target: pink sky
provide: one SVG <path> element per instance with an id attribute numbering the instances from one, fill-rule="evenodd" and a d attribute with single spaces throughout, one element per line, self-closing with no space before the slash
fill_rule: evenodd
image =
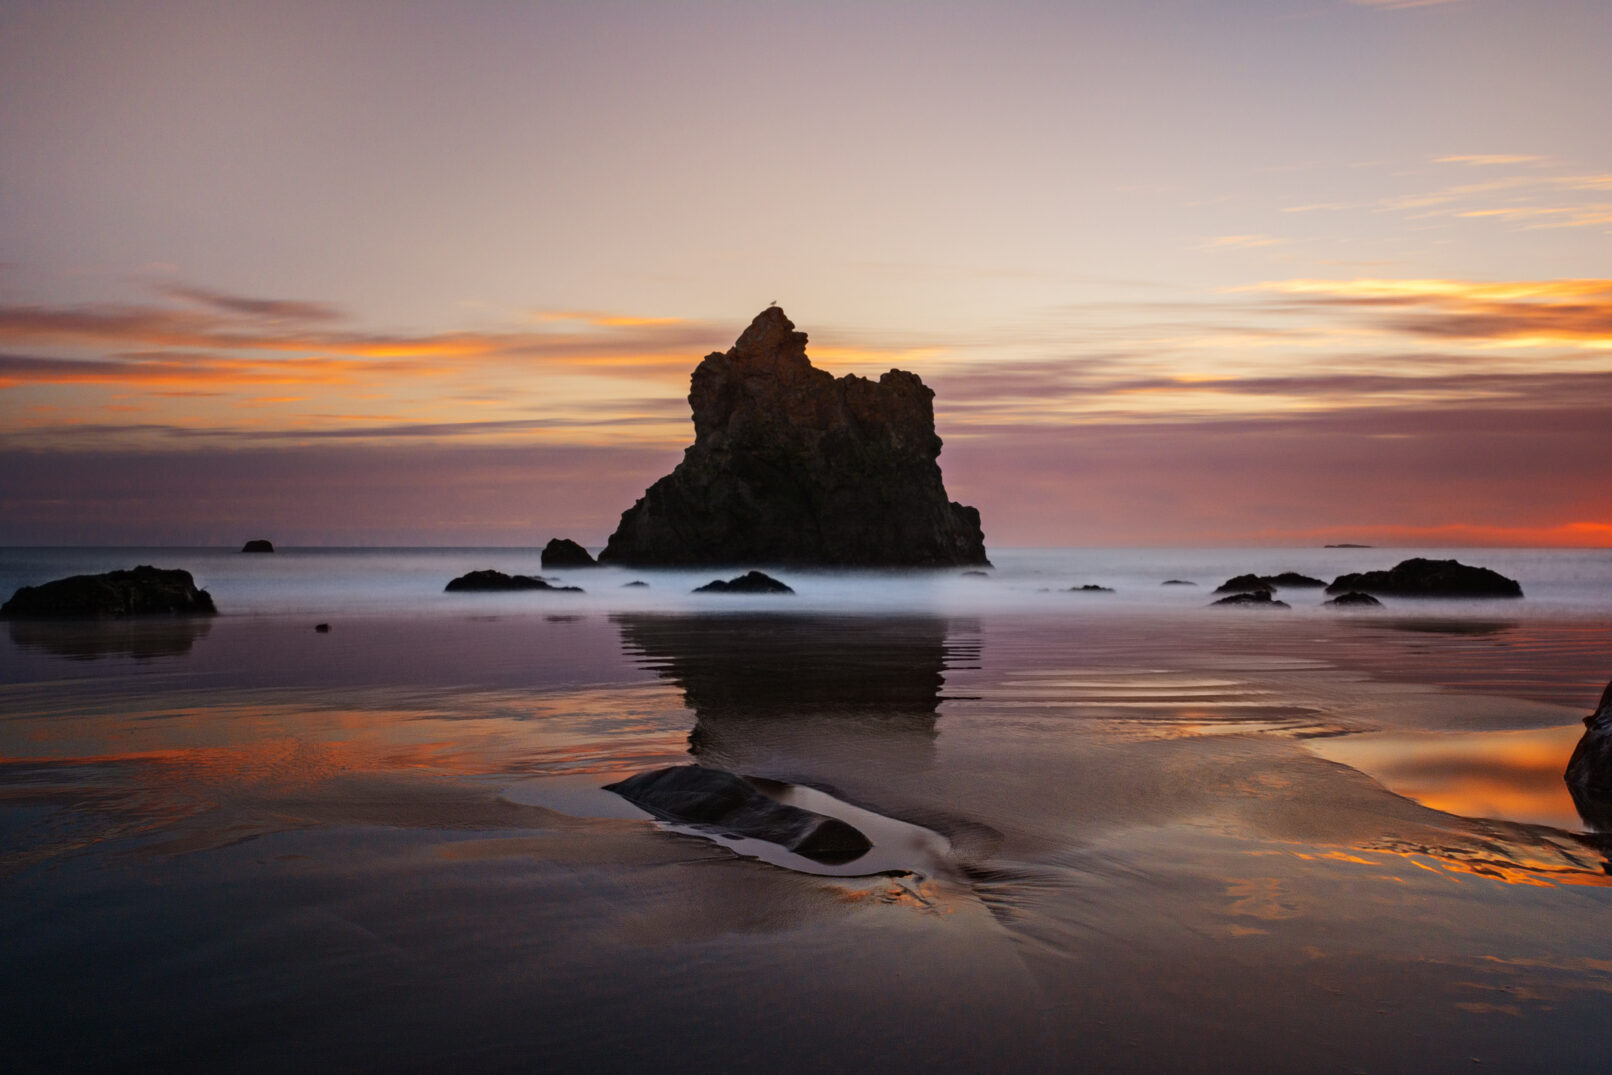
<path id="1" fill-rule="evenodd" d="M 1066 4 L 5 5 L 0 31 L 0 543 L 285 544 L 535 544 L 561 533 L 594 545 L 688 442 L 687 374 L 775 299 L 810 337 L 813 361 L 836 373 L 913 369 L 933 387 L 949 492 L 982 510 L 989 545 L 1396 544 L 1612 544 L 1612 187 L 1611 7 L 1594 1 L 1131 3 Z"/>

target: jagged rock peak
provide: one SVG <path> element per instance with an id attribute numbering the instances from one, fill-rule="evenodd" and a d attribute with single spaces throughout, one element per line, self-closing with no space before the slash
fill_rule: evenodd
<path id="1" fill-rule="evenodd" d="M 709 354 L 693 372 L 689 397 L 696 437 L 677 469 L 654 484 L 623 517 L 599 561 L 629 564 L 802 564 L 855 566 L 941 566 L 987 563 L 977 510 L 948 501 L 937 463 L 942 441 L 934 432 L 932 393 L 915 374 L 893 369 L 874 381 L 851 375 L 837 378 L 812 366 L 806 354 L 807 339 L 777 306 L 760 312 L 728 351 Z"/>

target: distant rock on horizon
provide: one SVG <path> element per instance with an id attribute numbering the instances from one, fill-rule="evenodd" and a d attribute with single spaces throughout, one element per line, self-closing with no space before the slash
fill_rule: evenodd
<path id="1" fill-rule="evenodd" d="M 775 306 L 760 312 L 729 352 L 709 354 L 693 372 L 689 398 L 696 435 L 682 462 L 624 513 L 598 562 L 638 566 L 748 564 L 882 567 L 988 565 L 978 510 L 948 500 L 937 460 L 942 442 L 934 432 L 933 393 L 915 374 L 893 369 L 874 381 L 851 375 L 837 378 L 812 366 L 805 352 L 807 337 Z"/>
<path id="2" fill-rule="evenodd" d="M 241 550 L 244 553 L 271 553 L 276 552 L 272 543 L 265 539 L 253 539 L 246 542 Z"/>

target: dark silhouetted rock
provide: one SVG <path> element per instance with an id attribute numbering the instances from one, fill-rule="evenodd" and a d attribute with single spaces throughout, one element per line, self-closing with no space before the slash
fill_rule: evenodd
<path id="1" fill-rule="evenodd" d="M 320 623 L 315 625 L 315 631 L 318 633 L 329 633 L 331 628 L 329 623 Z"/>
<path id="2" fill-rule="evenodd" d="M 716 580 L 695 589 L 694 593 L 790 594 L 795 592 L 791 587 L 759 571 L 753 570 L 731 580 Z"/>
<path id="3" fill-rule="evenodd" d="M 839 864 L 856 860 L 873 846 L 863 833 L 841 820 L 777 802 L 741 776 L 722 770 L 689 764 L 642 773 L 605 787 L 663 820 L 692 824 L 729 834 L 772 842 L 820 863 Z"/>
<path id="4" fill-rule="evenodd" d="M 541 577 L 521 575 L 510 575 L 494 570 L 477 570 L 454 579 L 445 586 L 445 592 L 487 592 L 535 590 L 582 593 L 579 587 L 556 586 Z"/>
<path id="5" fill-rule="evenodd" d="M 105 574 L 72 576 L 33 587 L 21 587 L 0 609 L 0 617 L 39 619 L 67 618 L 74 619 L 115 618 L 152 615 L 209 615 L 217 611 L 208 591 L 197 589 L 190 572 L 182 570 L 169 570 L 143 565 L 130 570 L 113 571 Z"/>
<path id="6" fill-rule="evenodd" d="M 647 588 L 650 586 L 647 582 L 640 580 L 634 580 L 626 583 L 622 584 L 622 588 Z"/>
<path id="7" fill-rule="evenodd" d="M 1275 588 L 1274 584 L 1266 578 L 1251 574 L 1247 574 L 1230 578 L 1212 592 L 1219 594 L 1224 593 L 1234 594 L 1262 592 L 1270 594 Z"/>
<path id="8" fill-rule="evenodd" d="M 1521 598 L 1523 593 L 1519 583 L 1490 569 L 1465 565 L 1455 560 L 1436 560 L 1413 558 L 1400 563 L 1390 570 L 1341 575 L 1326 588 L 1326 593 L 1335 594 L 1352 591 L 1389 596 L 1443 598 Z"/>
<path id="9" fill-rule="evenodd" d="M 1585 719 L 1586 730 L 1571 756 L 1564 777 L 1580 814 L 1590 826 L 1600 831 L 1612 831 L 1612 682 L 1602 694 L 1595 713 Z"/>
<path id="10" fill-rule="evenodd" d="M 1249 592 L 1239 593 L 1212 602 L 1212 606 L 1224 606 L 1254 608 L 1269 608 L 1290 609 L 1287 603 L 1273 599 L 1271 592 L 1267 590 L 1257 590 Z"/>
<path id="11" fill-rule="evenodd" d="M 1289 571 L 1272 576 L 1264 576 L 1266 580 L 1272 583 L 1277 589 L 1290 588 L 1310 588 L 1319 589 L 1324 588 L 1326 584 L 1323 580 Z"/>
<path id="12" fill-rule="evenodd" d="M 256 539 L 246 542 L 241 551 L 244 553 L 273 553 L 275 550 L 273 545 L 270 541 L 263 539 Z"/>
<path id="13" fill-rule="evenodd" d="M 1381 607 L 1381 603 L 1377 598 L 1365 593 L 1350 591 L 1324 602 L 1325 606 L 1340 607 Z"/>
<path id="14" fill-rule="evenodd" d="M 1179 579 L 1169 579 L 1164 581 L 1161 585 L 1168 586 L 1197 586 L 1195 582 Z"/>
<path id="15" fill-rule="evenodd" d="M 1276 575 L 1263 576 L 1251 574 L 1236 576 L 1217 588 L 1213 593 L 1249 593 L 1263 590 L 1269 592 L 1284 588 L 1323 588 L 1326 584 L 1321 580 L 1293 572 L 1284 572 Z"/>
<path id="16" fill-rule="evenodd" d="M 980 570 L 969 570 L 961 573 L 963 577 L 971 577 L 986 578 L 990 577 L 988 572 Z"/>
<path id="17" fill-rule="evenodd" d="M 1063 592 L 1082 593 L 1111 593 L 1115 592 L 1113 588 L 1092 584 L 1087 584 L 1079 586 L 1072 587 Z"/>
<path id="18" fill-rule="evenodd" d="M 812 366 L 805 353 L 806 339 L 777 307 L 761 312 L 727 353 L 710 353 L 693 372 L 689 397 L 696 437 L 680 464 L 628 509 L 600 557 L 600 562 L 633 565 L 759 564 L 888 567 L 988 564 L 977 510 L 948 501 L 937 460 L 942 444 L 934 429 L 932 393 L 915 374 L 891 369 L 876 382 L 850 375 L 838 379 Z"/>
<path id="19" fill-rule="evenodd" d="M 540 562 L 544 569 L 557 569 L 591 567 L 597 566 L 597 561 L 582 546 L 571 540 L 555 538 L 549 541 L 542 551 Z"/>
<path id="20" fill-rule="evenodd" d="M 1323 548 L 1338 549 L 1356 549 L 1373 548 L 1374 546 L 1365 544 L 1349 543 L 1337 543 L 1335 544 L 1326 544 Z"/>

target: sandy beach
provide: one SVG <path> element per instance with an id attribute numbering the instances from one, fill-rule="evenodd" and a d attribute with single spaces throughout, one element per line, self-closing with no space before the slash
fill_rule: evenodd
<path id="1" fill-rule="evenodd" d="M 657 1067 L 825 1070 L 882 1061 L 950 1070 L 1468 1070 L 1474 1059 L 1509 1070 L 1590 1070 L 1605 1043 L 1598 1023 L 1612 976 L 1605 842 L 1578 818 L 1560 773 L 1605 674 L 1612 633 L 1604 619 L 1475 609 L 1464 615 L 1280 616 L 1204 610 L 1200 593 L 1177 610 L 1020 602 L 1016 609 L 843 615 L 810 608 L 800 612 L 751 607 L 594 611 L 494 604 L 488 614 L 371 612 L 316 634 L 292 597 L 279 612 L 97 628 L 13 624 L 5 641 L 3 800 L 4 1041 L 17 1070 L 213 1070 Z M 879 872 L 829 871 L 650 817 L 600 786 L 637 772 L 693 762 L 779 783 L 873 831 Z"/>

